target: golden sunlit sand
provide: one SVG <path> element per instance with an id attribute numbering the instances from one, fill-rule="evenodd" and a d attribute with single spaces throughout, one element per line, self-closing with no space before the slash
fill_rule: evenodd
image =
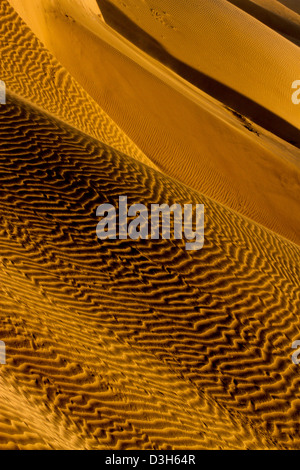
<path id="1" fill-rule="evenodd" d="M 78 2 L 75 9 L 74 2 L 66 0 L 58 2 L 60 8 L 53 13 L 53 2 L 34 0 L 18 2 L 14 0 L 13 3 L 39 37 L 95 100 L 160 170 L 221 202 L 295 242 L 300 243 L 300 214 L 298 210 L 299 170 L 300 150 L 270 134 L 243 116 L 205 94 L 180 77 L 171 73 L 163 66 L 122 38 L 112 30 L 94 13 L 96 2 Z M 296 75 L 284 69 L 283 73 L 291 77 L 285 79 L 288 86 L 280 85 L 287 97 L 283 100 L 291 113 L 299 118 L 299 113 L 291 98 L 291 85 Z M 264 82 L 266 97 L 262 91 L 263 100 L 271 102 L 276 79 L 280 73 L 270 71 L 267 67 Z M 294 54 L 299 54 L 298 48 L 274 33 L 274 37 L 290 46 Z M 256 76 L 261 78 L 260 62 L 256 62 Z M 46 17 L 46 27 L 41 32 L 41 26 Z M 277 63 L 281 60 L 273 47 Z M 257 54 L 260 50 L 260 43 L 257 39 Z M 264 33 L 266 26 L 259 23 Z M 83 5 L 89 5 L 88 14 Z M 260 191 L 263 183 L 265 191 Z M 255 87 L 249 86 L 249 92 Z"/>
<path id="2" fill-rule="evenodd" d="M 0 0 L 0 77 L 7 85 L 7 103 L 0 105 L 0 293 L 1 317 L 0 340 L 6 343 L 6 364 L 0 365 L 0 449 L 147 449 L 299 449 L 299 366 L 291 361 L 293 341 L 300 340 L 299 306 L 300 215 L 300 107 L 292 103 L 292 83 L 300 77 L 300 12 L 297 2 L 234 0 L 187 1 L 171 0 Z M 184 240 L 97 240 L 97 207 L 104 202 L 117 206 L 119 195 L 127 195 L 130 204 L 205 204 L 205 242 L 202 250 L 186 252 Z"/>

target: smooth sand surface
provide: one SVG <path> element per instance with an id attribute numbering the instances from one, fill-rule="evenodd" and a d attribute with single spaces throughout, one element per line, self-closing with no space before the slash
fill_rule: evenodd
<path id="1" fill-rule="evenodd" d="M 225 0 L 205 0 L 201 2 L 194 0 L 187 1 L 183 9 L 181 0 L 165 0 L 157 3 L 163 4 L 164 10 L 149 7 L 148 3 L 141 0 L 97 0 L 104 18 L 126 36 L 132 34 L 132 25 L 129 33 L 124 25 L 125 16 L 153 38 L 173 56 L 207 77 L 217 81 L 281 117 L 289 123 L 298 127 L 300 122 L 299 114 L 290 101 L 290 85 L 299 73 L 300 52 L 298 48 L 261 23 L 251 17 Z M 156 45 L 150 41 L 144 48 L 151 54 Z M 239 101 L 241 96 L 237 96 L 233 101 Z M 111 5 L 118 7 L 112 9 Z"/>
<path id="2" fill-rule="evenodd" d="M 296 0 L 277 0 L 280 2 L 278 3 L 282 3 L 285 7 L 286 6 L 291 10 L 295 12 L 300 15 L 300 6 L 298 1 Z"/>
<path id="3" fill-rule="evenodd" d="M 299 420 L 299 366 L 292 363 L 292 342 L 300 339 L 299 309 L 300 211 L 300 151 L 298 147 L 299 107 L 291 104 L 291 82 L 300 77 L 296 3 L 267 1 L 264 8 L 280 17 L 280 28 L 293 23 L 295 36 L 288 38 L 258 18 L 262 10 L 245 11 L 251 3 L 262 6 L 259 0 L 238 6 L 224 0 L 197 1 L 168 1 L 0 0 L 0 78 L 7 83 L 7 105 L 0 105 L 0 290 L 1 340 L 7 344 L 6 365 L 0 365 L 0 449 L 300 449 Z M 186 251 L 184 240 L 98 240 L 95 231 L 97 223 L 96 209 L 104 201 L 117 206 L 119 195 L 127 195 L 130 203 L 202 203 L 205 207 L 205 247 L 200 251 Z M 174 59 L 168 65 L 162 47 L 172 56 L 205 75 L 199 85 L 174 68 Z M 114 26 L 108 17 L 111 3 L 122 10 Z M 248 116 L 254 110 L 262 111 L 259 123 Z M 143 46 L 135 41 L 143 36 L 138 27 L 149 35 Z"/>
<path id="4" fill-rule="evenodd" d="M 299 38 L 300 34 L 300 16 L 292 11 L 290 9 L 274 0 L 228 0 L 229 2 L 238 7 L 264 24 L 292 42 L 299 46 L 300 42 Z"/>

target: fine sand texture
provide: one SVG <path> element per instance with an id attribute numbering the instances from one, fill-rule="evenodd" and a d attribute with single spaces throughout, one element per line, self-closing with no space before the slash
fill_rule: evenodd
<path id="1" fill-rule="evenodd" d="M 1 0 L 0 5 L 1 10 L 0 23 L 0 49 L 1 53 L 0 70 L 1 79 L 5 81 L 6 85 L 15 92 L 89 135 L 93 136 L 123 152 L 151 165 L 151 162 L 90 97 L 78 84 L 72 77 L 43 46 L 40 42 L 24 23 L 6 0 Z"/>
<path id="2" fill-rule="evenodd" d="M 276 0 L 227 0 L 231 3 L 241 9 L 284 37 L 299 46 L 300 44 L 300 16 Z"/>
<path id="3" fill-rule="evenodd" d="M 6 364 L 0 364 L 0 450 L 199 450 L 206 449 L 263 450 L 300 450 L 299 393 L 299 365 L 292 362 L 293 342 L 300 339 L 300 209 L 300 107 L 291 103 L 292 82 L 300 78 L 299 43 L 300 10 L 297 1 L 253 0 L 184 0 L 152 0 L 0 0 L 0 77 L 7 85 L 6 104 L 0 104 L 0 340 L 6 344 Z M 126 195 L 130 204 L 205 204 L 205 242 L 202 250 L 186 251 L 186 240 L 97 239 L 97 207 L 106 202 L 118 208 L 119 197 Z"/>
<path id="4" fill-rule="evenodd" d="M 58 2 L 35 0 L 10 1 L 43 42 L 97 102 L 160 170 L 291 240 L 300 244 L 300 213 L 298 209 L 298 196 L 300 189 L 300 175 L 299 171 L 300 151 L 252 122 L 242 114 L 216 100 L 171 71 L 136 47 L 103 22 L 103 17 L 96 14 L 97 1 L 87 2 L 62 0 Z M 300 123 L 298 108 L 291 101 L 291 85 L 297 75 L 282 64 L 277 64 L 282 57 L 273 51 L 276 71 L 266 67 L 263 77 L 259 59 L 256 63 L 256 79 L 263 79 L 266 91 L 269 85 L 272 94 L 278 76 L 290 74 L 290 78 L 285 78 L 285 85 L 280 80 L 280 92 L 277 99 L 282 99 L 290 111 Z M 296 54 L 291 64 L 300 63 L 298 48 L 255 19 L 255 25 L 271 36 L 277 49 L 283 45 Z M 251 28 L 246 28 L 247 33 L 254 36 L 257 43 L 256 53 L 261 54 L 261 45 Z M 300 132 L 296 130 L 290 140 L 300 142 Z M 248 18 L 247 14 L 233 6 L 233 12 Z M 267 122 L 278 122 L 272 113 L 267 116 Z M 279 119 L 279 128 L 284 130 L 285 124 Z M 202 48 L 210 47 L 210 42 L 205 41 Z M 213 89 L 219 89 L 215 82 L 210 82 Z M 226 98 L 227 87 L 219 98 Z M 228 66 L 223 64 L 222 68 L 227 72 Z M 229 17 L 236 23 L 235 15 Z M 250 85 L 249 91 L 258 85 Z M 217 55 L 215 63 L 220 63 Z M 278 112 L 282 111 L 279 103 Z"/>
<path id="5" fill-rule="evenodd" d="M 1 336 L 7 346 L 7 365 L 1 368 L 1 396 L 5 405 L 0 411 L 0 448 L 11 448 L 154 449 L 215 449 L 300 448 L 298 416 L 298 370 L 291 360 L 291 342 L 299 337 L 299 247 L 264 229 L 225 207 L 142 164 L 107 147 L 31 107 L 17 98 L 10 96 L 7 105 L 0 108 L 1 174 Z M 97 205 L 102 202 L 117 203 L 118 194 L 127 194 L 130 203 L 175 202 L 205 203 L 206 212 L 206 237 L 204 250 L 187 252 L 182 241 L 162 240 L 150 241 L 113 240 L 98 242 L 95 232 Z"/>

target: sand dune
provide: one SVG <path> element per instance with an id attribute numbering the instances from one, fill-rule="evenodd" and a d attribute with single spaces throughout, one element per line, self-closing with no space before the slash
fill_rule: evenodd
<path id="1" fill-rule="evenodd" d="M 300 56 L 299 49 L 271 30 L 225 0 L 206 0 L 200 3 L 196 1 L 189 1 L 183 10 L 181 0 L 163 0 L 164 11 L 149 8 L 146 1 L 97 0 L 105 20 L 125 36 L 136 42 L 144 31 L 149 36 L 141 37 L 139 47 L 144 47 L 148 53 L 156 55 L 163 54 L 159 44 L 173 57 L 182 62 L 177 65 L 178 72 L 213 93 L 217 91 L 217 83 L 228 86 L 227 95 L 233 89 L 237 94 L 232 93 L 229 97 L 230 104 L 243 113 L 247 111 L 257 119 L 264 110 L 255 111 L 254 102 L 299 129 L 299 115 L 290 100 L 290 83 L 298 76 Z M 140 29 L 134 31 L 132 26 L 136 24 Z M 251 100 L 243 103 L 243 96 Z M 281 49 L 285 51 L 284 55 L 280 54 Z M 185 68 L 184 63 L 193 69 Z M 172 60 L 168 55 L 165 60 Z M 227 38 L 223 42 L 220 38 Z M 216 82 L 211 83 L 211 78 Z M 258 124 L 263 124 L 262 119 Z M 201 75 L 197 75 L 197 70 Z"/>
<path id="2" fill-rule="evenodd" d="M 292 9 L 292 1 L 286 0 L 280 1 L 282 0 L 248 0 L 249 3 L 255 4 L 267 9 L 267 10 L 280 16 L 285 19 L 291 20 L 293 22 L 298 24 L 300 20 L 299 16 L 300 14 L 300 8 L 297 13 L 296 1 Z"/>
<path id="3" fill-rule="evenodd" d="M 269 1 L 263 0 L 254 1 L 250 0 L 227 0 L 232 4 L 240 8 L 267 26 L 299 46 L 300 44 L 300 16 L 296 14 L 284 6 L 273 0 Z"/>
<path id="4" fill-rule="evenodd" d="M 300 8 L 299 4 L 297 0 L 278 0 L 280 4 L 281 3 L 284 4 L 286 7 L 300 15 Z"/>
<path id="5" fill-rule="evenodd" d="M 7 406 L 1 409 L 1 447 L 27 448 L 41 446 L 47 429 L 47 447 L 66 448 L 72 445 L 78 448 L 160 449 L 175 448 L 299 448 L 297 398 L 298 371 L 290 361 L 291 341 L 299 336 L 299 248 L 205 197 L 80 133 L 11 96 L 6 107 L 0 107 L 1 171 L 1 336 L 7 345 L 8 359 L 1 373 L 1 394 L 20 404 L 13 411 Z M 127 194 L 132 202 L 188 201 L 205 203 L 207 216 L 205 250 L 187 253 L 181 241 L 109 241 L 98 243 L 95 234 L 95 212 L 98 204 L 105 200 L 114 201 L 118 194 Z M 21 427 L 22 415 L 30 414 L 34 410 L 33 418 Z"/>
<path id="6" fill-rule="evenodd" d="M 15 12 L 6 0 L 1 0 L 0 6 L 1 10 L 0 25 L 0 48 L 1 52 L 0 73 L 2 79 L 10 89 L 50 112 L 64 121 L 114 147 L 152 166 L 151 162 L 124 133 L 118 127 L 107 115 L 76 82 L 71 76 L 43 46 Z"/>
<path id="7" fill-rule="evenodd" d="M 105 21 L 125 37 L 149 54 L 164 63 L 193 84 L 271 131 L 300 146 L 299 135 L 299 116 L 291 101 L 291 85 L 298 75 L 299 49 L 293 44 L 289 43 L 275 32 L 230 3 L 226 0 L 207 0 L 200 5 L 193 1 L 187 3 L 182 14 L 182 3 L 178 1 L 164 0 L 164 12 L 151 8 L 144 1 L 129 2 L 98 0 L 101 14 L 95 15 L 95 0 L 91 2 L 94 15 L 87 16 L 82 1 L 61 0 L 53 5 L 52 0 L 12 0 L 11 3 L 45 44 L 65 61 L 70 61 L 70 54 L 59 50 L 63 43 L 53 32 L 57 28 L 64 36 L 65 28 L 62 24 L 62 18 L 72 23 L 78 22 L 95 31 L 99 17 L 104 17 Z M 299 40 L 299 33 L 297 26 L 289 23 L 285 28 Z M 72 37 L 76 42 L 81 39 L 73 32 Z M 220 37 L 226 37 L 227 41 L 220 41 Z M 281 50 L 285 51 L 284 55 L 279 54 Z M 93 60 L 94 68 L 97 62 Z"/>
<path id="8" fill-rule="evenodd" d="M 300 183 L 299 165 L 300 151 L 279 140 L 240 115 L 224 109 L 224 105 L 213 100 L 173 74 L 120 39 L 96 16 L 87 16 L 80 1 L 75 9 L 75 2 L 59 1 L 60 11 L 53 13 L 47 9 L 47 2 L 42 3 L 43 7 L 38 10 L 39 0 L 31 2 L 22 1 L 22 9 L 15 0 L 11 3 L 16 7 L 44 42 L 88 92 L 160 170 L 168 174 L 295 242 L 300 243 L 300 218 L 297 195 Z M 45 15 L 47 19 L 47 28 L 40 32 L 39 28 Z M 266 79 L 272 80 L 271 72 Z"/>
<path id="9" fill-rule="evenodd" d="M 0 108 L 0 340 L 6 343 L 6 364 L 0 364 L 0 449 L 170 450 L 175 449 L 300 449 L 299 416 L 299 367 L 291 361 L 292 343 L 300 338 L 299 310 L 300 211 L 299 108 L 291 103 L 291 82 L 299 77 L 298 12 L 297 2 L 235 0 L 186 1 L 184 9 L 180 0 L 110 0 L 0 0 L 0 79 L 7 83 L 7 101 Z M 127 195 L 129 203 L 205 204 L 205 242 L 202 250 L 186 251 L 184 240 L 98 240 L 96 209 L 102 202 L 118 206 L 119 195 Z M 173 68 L 175 62 L 165 63 L 165 52 L 203 75 L 202 86 Z M 253 110 L 260 110 L 259 124 L 248 117 Z M 267 17 L 260 7 L 276 15 Z M 292 25 L 286 38 L 287 21 Z M 147 38 L 145 45 L 135 41 Z M 219 97 L 220 89 L 229 93 Z"/>

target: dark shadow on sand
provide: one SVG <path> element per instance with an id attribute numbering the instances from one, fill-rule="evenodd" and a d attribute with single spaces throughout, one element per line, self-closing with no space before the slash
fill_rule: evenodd
<path id="1" fill-rule="evenodd" d="M 247 3 L 243 0 L 227 0 L 231 3 L 247 13 L 261 22 L 270 28 L 274 30 L 292 42 L 299 47 L 300 43 L 300 26 L 279 16 L 274 13 L 267 10 L 261 6 L 254 3 Z"/>
<path id="2" fill-rule="evenodd" d="M 145 52 L 165 65 L 182 77 L 220 102 L 256 123 L 262 127 L 297 147 L 300 148 L 300 131 L 280 117 L 236 91 L 188 65 L 173 56 L 157 41 L 146 32 L 138 26 L 119 9 L 107 0 L 96 0 L 107 24 L 128 40 Z"/>

